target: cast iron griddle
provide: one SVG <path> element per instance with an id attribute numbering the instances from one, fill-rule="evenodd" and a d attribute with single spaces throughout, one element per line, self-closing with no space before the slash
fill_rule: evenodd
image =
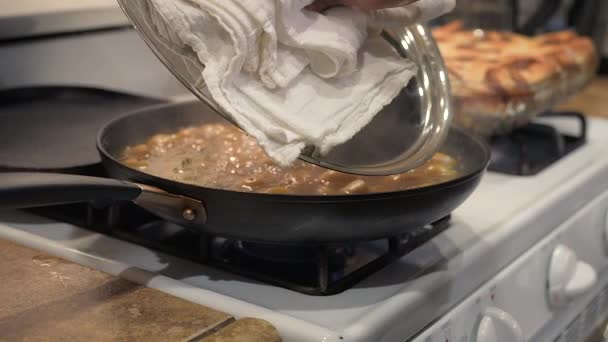
<path id="1" fill-rule="evenodd" d="M 96 136 L 98 131 L 108 121 L 124 113 L 144 107 L 162 103 L 162 100 L 142 97 L 93 88 L 75 87 L 35 87 L 0 91 L 0 170 L 64 171 L 83 168 L 100 163 L 100 158 L 96 148 Z"/>

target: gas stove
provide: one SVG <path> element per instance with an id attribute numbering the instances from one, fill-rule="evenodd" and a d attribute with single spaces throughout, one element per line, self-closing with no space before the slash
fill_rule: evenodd
<path id="1" fill-rule="evenodd" d="M 360 244 L 307 247 L 262 245 L 198 235 L 124 204 L 105 206 L 83 204 L 69 207 L 0 212 L 0 237 L 232 314 L 237 317 L 252 316 L 268 320 L 279 330 L 284 341 L 492 341 L 490 332 L 500 341 L 580 341 L 600 319 L 608 314 L 608 244 L 606 239 L 608 222 L 608 121 L 597 119 L 580 120 L 578 114 L 563 118 L 552 115 L 516 132 L 516 139 L 496 138 L 494 144 L 518 161 L 496 159 L 475 194 L 449 217 L 428 227 L 420 227 L 416 234 Z M 5 87 L 51 84 L 86 85 L 175 100 L 188 95 L 154 59 L 132 30 L 105 26 L 76 35 L 6 41 L 0 55 L 10 70 L 36 70 L 31 73 L 8 73 L 3 81 Z M 29 55 L 55 56 L 44 66 L 16 56 Z M 549 151 L 549 161 L 537 162 L 538 151 Z M 118 45 L 124 53 L 107 59 L 108 52 Z M 507 169 L 494 172 L 503 164 Z M 539 141 L 539 135 L 550 137 Z"/>
<path id="2" fill-rule="evenodd" d="M 268 320 L 278 328 L 286 341 L 407 341 L 436 341 L 435 336 L 470 337 L 491 306 L 509 312 L 521 327 L 522 335 L 529 340 L 537 340 L 543 334 L 559 335 L 562 331 L 548 328 L 553 324 L 575 321 L 577 311 L 553 308 L 545 293 L 551 255 L 556 248 L 564 245 L 593 270 L 593 281 L 569 306 L 582 312 L 608 281 L 606 243 L 603 231 L 608 210 L 608 160 L 602 158 L 608 150 L 608 122 L 590 118 L 586 143 L 534 176 L 516 176 L 491 172 L 486 175 L 479 188 L 467 202 L 453 213 L 450 220 L 440 222 L 437 235 L 419 242 L 402 255 L 398 253 L 392 260 L 351 285 L 327 296 L 315 296 L 287 288 L 282 284 L 264 282 L 264 277 L 246 272 L 237 273 L 221 264 L 227 256 L 247 254 L 277 261 L 283 257 L 298 258 L 291 273 L 306 272 L 304 264 L 318 261 L 315 251 L 293 249 L 294 254 L 260 245 L 203 239 L 204 243 L 219 246 L 206 254 L 192 255 L 185 246 L 189 243 L 200 250 L 200 237 L 185 236 L 173 247 L 155 245 L 179 229 L 169 224 L 161 230 L 153 228 L 160 222 L 128 215 L 136 224 L 107 231 L 113 226 L 106 220 L 120 214 L 82 205 L 85 221 L 72 224 L 30 213 L 14 211 L 0 213 L 0 236 L 34 248 L 162 290 L 180 297 L 219 309 L 238 316 L 254 316 Z M 338 266 L 354 252 L 347 245 L 335 250 L 325 249 L 331 255 L 338 255 Z M 555 122 L 554 127 L 571 128 L 569 122 Z M 216 258 L 216 262 L 205 264 L 205 258 Z M 537 268 L 532 271 L 520 269 L 533 266 Z M 596 315 L 607 313 L 595 308 Z M 329 256 L 327 266 L 335 261 Z M 540 307 L 529 307 L 535 301 Z M 145 236 L 148 241 L 137 241 Z M 373 250 L 374 244 L 365 247 Z"/>

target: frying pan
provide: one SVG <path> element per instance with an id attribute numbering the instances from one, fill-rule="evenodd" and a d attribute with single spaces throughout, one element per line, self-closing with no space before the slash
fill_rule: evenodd
<path id="1" fill-rule="evenodd" d="M 20 208 L 90 201 L 131 201 L 170 221 L 214 235 L 246 241 L 291 244 L 323 244 L 377 239 L 402 234 L 445 217 L 461 204 L 477 186 L 489 162 L 490 152 L 483 142 L 455 128 L 451 129 L 441 151 L 459 160 L 460 177 L 451 181 L 421 188 L 388 193 L 330 196 L 286 195 L 248 193 L 209 188 L 182 183 L 150 175 L 128 167 L 119 162 L 117 157 L 126 146 L 144 143 L 154 134 L 174 132 L 183 127 L 225 121 L 204 104 L 197 101 L 157 106 L 137 111 L 110 121 L 99 133 L 97 145 L 104 166 L 111 178 L 103 178 L 43 173 L 6 173 L 0 175 L 0 208 Z"/>

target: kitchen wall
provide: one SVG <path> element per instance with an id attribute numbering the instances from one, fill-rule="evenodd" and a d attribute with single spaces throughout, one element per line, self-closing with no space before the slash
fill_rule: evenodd
<path id="1" fill-rule="evenodd" d="M 115 0 L 5 0 L 0 2 L 0 40 L 12 39 L 56 33 L 87 30 L 129 25 L 127 21 Z"/>
<path id="2" fill-rule="evenodd" d="M 158 97 L 175 97 L 189 94 L 185 89 L 163 66 L 131 27 L 115 0 L 13 0 L 0 2 L 0 74 L 0 89 L 40 85 L 83 85 L 123 91 Z"/>

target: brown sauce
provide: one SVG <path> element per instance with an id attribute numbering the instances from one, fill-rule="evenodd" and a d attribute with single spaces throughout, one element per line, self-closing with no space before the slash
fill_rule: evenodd
<path id="1" fill-rule="evenodd" d="M 184 128 L 173 134 L 159 134 L 152 137 L 144 144 L 127 147 L 120 156 L 121 162 L 130 167 L 159 177 L 200 186 L 238 191 L 277 194 L 326 195 L 360 194 L 397 191 L 428 186 L 452 180 L 458 176 L 457 161 L 446 154 L 438 153 L 429 161 L 417 169 L 398 175 L 381 177 L 352 175 L 329 170 L 297 160 L 290 168 L 281 168 L 269 158 L 253 137 L 248 136 L 234 126 L 225 124 L 206 124 L 201 126 Z"/>

